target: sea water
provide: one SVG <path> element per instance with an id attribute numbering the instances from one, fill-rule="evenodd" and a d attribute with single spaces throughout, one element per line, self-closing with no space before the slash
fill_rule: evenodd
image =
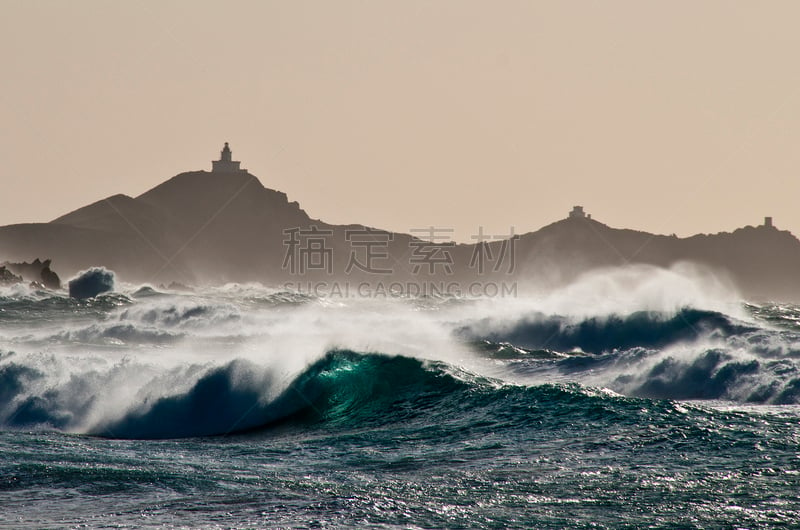
<path id="1" fill-rule="evenodd" d="M 611 283 L 598 277 L 546 295 L 492 300 L 451 297 L 356 299 L 320 297 L 258 285 L 231 285 L 178 292 L 128 285 L 94 299 L 77 301 L 62 293 L 17 286 L 0 289 L 0 525 L 7 527 L 160 527 L 637 528 L 761 528 L 800 527 L 800 306 L 744 303 L 733 294 L 707 293 L 702 285 L 634 275 Z"/>

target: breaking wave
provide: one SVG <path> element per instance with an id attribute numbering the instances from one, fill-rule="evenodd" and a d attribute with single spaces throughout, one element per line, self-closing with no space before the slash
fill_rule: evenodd
<path id="1" fill-rule="evenodd" d="M 652 312 L 635 312 L 629 315 L 619 316 L 614 314 L 579 320 L 567 317 L 551 316 L 539 313 L 512 324 L 501 323 L 494 330 L 490 320 L 460 329 L 461 335 L 472 338 L 480 337 L 495 342 L 508 342 L 525 348 L 538 349 L 548 348 L 563 351 L 580 350 L 597 354 L 619 349 L 628 349 L 634 347 L 658 348 L 685 341 L 692 341 L 704 337 L 723 338 L 755 331 L 755 327 L 736 321 L 718 312 L 687 308 L 683 308 L 675 314 Z"/>
<path id="2" fill-rule="evenodd" d="M 264 368 L 239 360 L 211 369 L 193 368 L 179 375 L 193 380 L 183 391 L 157 398 L 145 397 L 119 417 L 86 428 L 86 433 L 111 438 L 176 438 L 227 434 L 266 429 L 275 424 L 288 422 L 309 427 L 374 427 L 422 418 L 435 424 L 454 423 L 463 428 L 505 428 L 557 421 L 565 415 L 615 416 L 624 410 L 634 412 L 642 407 L 636 400 L 575 385 L 542 385 L 534 387 L 511 385 L 461 372 L 445 364 L 427 362 L 412 358 L 338 350 L 330 352 L 286 384 Z M 43 377 L 42 373 L 30 367 L 12 363 L 0 368 L 1 398 L 6 405 L 2 411 L 3 427 L 23 429 L 39 428 L 76 429 L 94 403 L 88 387 L 98 383 L 98 374 L 88 373 L 35 396 L 24 397 L 26 387 Z"/>
<path id="3" fill-rule="evenodd" d="M 593 311 L 580 296 L 597 290 L 572 287 L 558 298 L 493 302 L 462 299 L 445 305 L 416 299 L 350 302 L 324 299 L 253 285 L 237 285 L 190 292 L 138 286 L 80 301 L 61 293 L 18 287 L 0 289 L 0 426 L 6 429 L 48 429 L 118 438 L 176 438 L 267 431 L 278 425 L 299 428 L 377 426 L 425 418 L 432 425 L 457 425 L 464 430 L 480 425 L 542 425 L 594 411 L 596 418 L 624 417 L 637 422 L 642 408 L 673 414 L 674 401 L 723 401 L 738 404 L 799 404 L 800 400 L 800 311 L 796 306 L 744 305 L 729 311 L 724 304 L 679 304 L 677 295 L 664 304 L 657 285 L 646 282 L 642 303 L 631 297 L 606 300 Z M 687 299 L 702 302 L 696 291 Z"/>

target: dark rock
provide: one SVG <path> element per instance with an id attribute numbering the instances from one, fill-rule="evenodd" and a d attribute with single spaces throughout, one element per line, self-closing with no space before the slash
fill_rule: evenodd
<path id="1" fill-rule="evenodd" d="M 41 279 L 44 286 L 50 289 L 60 289 L 61 285 L 59 276 L 48 266 L 47 266 L 42 269 L 41 274 Z M 49 259 L 48 264 L 49 266 Z"/>
<path id="2" fill-rule="evenodd" d="M 11 284 L 20 283 L 24 280 L 22 277 L 14 274 L 5 266 L 0 266 L 0 285 L 7 285 Z"/>
<path id="3" fill-rule="evenodd" d="M 2 264 L 5 268 L 19 276 L 23 280 L 40 284 L 45 288 L 52 289 L 61 289 L 60 277 L 50 268 L 51 260 L 49 259 L 42 261 L 37 257 L 32 263 L 22 262 L 18 263 L 6 262 Z"/>

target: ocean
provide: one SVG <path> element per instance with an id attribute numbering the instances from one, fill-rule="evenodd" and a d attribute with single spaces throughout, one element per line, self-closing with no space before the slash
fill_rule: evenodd
<path id="1" fill-rule="evenodd" d="M 800 306 L 747 303 L 733 293 L 672 271 L 620 271 L 594 274 L 557 291 L 504 298 L 471 298 L 454 296 L 354 298 L 321 296 L 255 284 L 233 284 L 181 292 L 119 283 L 115 292 L 84 301 L 22 285 L 0 288 L 0 526 L 9 528 L 244 527 L 341 528 L 800 528 Z"/>

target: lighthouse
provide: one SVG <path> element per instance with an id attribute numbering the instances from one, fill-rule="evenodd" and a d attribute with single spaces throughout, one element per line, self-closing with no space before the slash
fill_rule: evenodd
<path id="1" fill-rule="evenodd" d="M 229 173 L 246 172 L 246 170 L 240 168 L 240 161 L 232 161 L 232 152 L 227 141 L 225 143 L 223 148 L 221 151 L 219 160 L 212 161 L 212 172 L 217 173 Z"/>

